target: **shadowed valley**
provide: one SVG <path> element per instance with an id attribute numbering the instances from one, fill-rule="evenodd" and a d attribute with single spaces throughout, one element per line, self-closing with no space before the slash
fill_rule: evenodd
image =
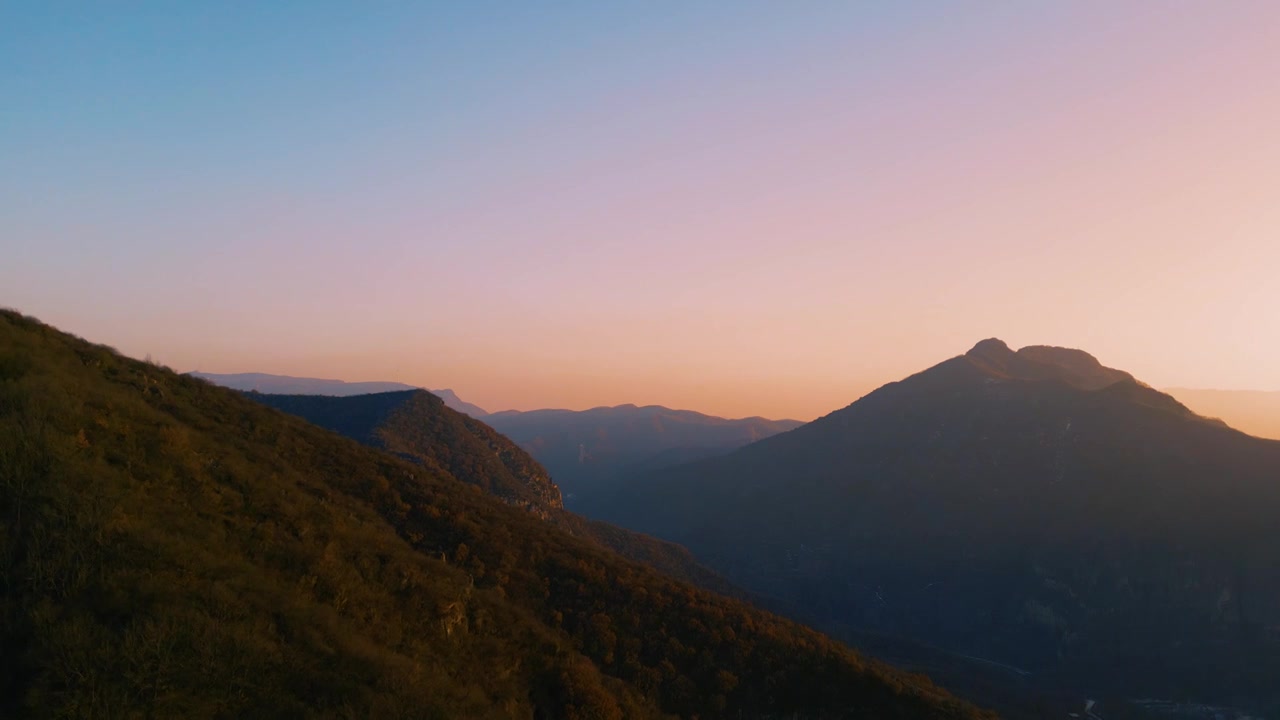
<path id="1" fill-rule="evenodd" d="M 565 504 L 572 510 L 593 516 L 606 504 L 624 479 L 651 470 L 724 454 L 750 443 L 797 427 L 803 423 L 792 420 L 770 420 L 763 418 L 724 419 L 699 413 L 656 406 L 625 405 L 577 411 L 563 410 L 507 411 L 488 415 L 484 421 L 517 443 L 546 466 L 565 493 Z"/>

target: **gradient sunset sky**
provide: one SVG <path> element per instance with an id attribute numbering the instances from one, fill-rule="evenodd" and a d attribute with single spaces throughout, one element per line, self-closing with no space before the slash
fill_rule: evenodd
<path id="1" fill-rule="evenodd" d="M 0 303 L 138 357 L 146 354 L 181 371 L 260 372 L 445 386 L 489 410 L 656 403 L 720 414 L 812 418 L 995 335 L 1010 343 L 1078 346 L 1154 385 L 1280 390 L 1280 3 L 1179 1 L 990 3 L 367 2 L 30 2 L 0 4 Z"/>

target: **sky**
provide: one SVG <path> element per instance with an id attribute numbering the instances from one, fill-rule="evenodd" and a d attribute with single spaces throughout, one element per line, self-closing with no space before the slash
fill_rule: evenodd
<path id="1" fill-rule="evenodd" d="M 71 332 L 183 371 L 271 373 L 442 386 L 489 410 L 656 403 L 724 415 L 813 418 L 994 336 L 1014 345 L 1078 346 L 1156 386 L 1280 390 L 1280 2 L 1154 0 L 1017 3 L 855 2 L 302 2 L 120 2 L 0 1 L 0 302 Z"/>

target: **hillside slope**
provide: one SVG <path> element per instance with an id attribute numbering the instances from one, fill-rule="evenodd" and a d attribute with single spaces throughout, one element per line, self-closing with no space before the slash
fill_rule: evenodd
<path id="1" fill-rule="evenodd" d="M 588 538 L 631 559 L 641 561 L 671 576 L 726 595 L 743 598 L 744 593 L 698 563 L 687 550 L 680 546 L 600 522 L 588 520 L 562 509 L 559 489 L 543 467 L 520 447 L 484 423 L 451 409 L 432 393 L 420 390 L 342 397 L 249 393 L 248 398 L 297 416 L 358 441 L 432 468 L 435 472 L 477 486 L 511 504 L 523 508 L 573 535 Z"/>
<path id="2" fill-rule="evenodd" d="M 358 441 L 387 451 L 478 486 L 509 503 L 523 507 L 544 516 L 562 507 L 561 493 L 546 471 L 525 452 L 481 421 L 446 407 L 442 399 L 424 390 L 401 391 L 341 397 L 310 395 L 249 394 L 251 399 L 294 415 Z"/>
<path id="3" fill-rule="evenodd" d="M 999 341 L 983 341 L 968 353 L 883 388 L 817 421 L 725 456 L 658 472 L 631 486 L 603 518 L 686 545 L 698 558 L 747 590 L 782 599 L 831 632 L 866 631 L 920 641 L 958 654 L 978 657 L 1093 693 L 1267 706 L 1280 703 L 1280 523 L 1280 443 L 1257 439 L 1196 415 L 1172 399 L 1076 350 L 1031 347 L 1015 353 Z"/>
<path id="4" fill-rule="evenodd" d="M 900 675 L 804 628 L 679 582 L 563 533 L 475 488 L 257 404 L 233 392 L 117 355 L 8 311 L 0 314 L 0 648 L 0 717 L 379 717 L 468 718 L 823 717 L 964 718 L 979 713 L 918 677 Z"/>

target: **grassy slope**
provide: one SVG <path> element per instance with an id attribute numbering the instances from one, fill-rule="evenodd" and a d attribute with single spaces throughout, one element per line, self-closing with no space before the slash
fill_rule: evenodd
<path id="1" fill-rule="evenodd" d="M 345 439 L 206 383 L 133 361 L 8 312 L 0 314 L 0 648 L 0 717 L 491 717 L 600 718 L 682 716 L 973 717 L 979 713 L 920 679 L 883 668 L 809 630 L 679 582 L 566 534 L 467 485 Z"/>

